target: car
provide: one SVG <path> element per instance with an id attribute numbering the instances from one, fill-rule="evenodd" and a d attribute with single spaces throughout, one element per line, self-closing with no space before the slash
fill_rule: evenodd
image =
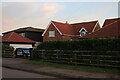
<path id="1" fill-rule="evenodd" d="M 17 48 L 15 52 L 17 58 L 18 57 L 22 57 L 26 58 L 30 57 L 32 49 L 30 48 Z"/>

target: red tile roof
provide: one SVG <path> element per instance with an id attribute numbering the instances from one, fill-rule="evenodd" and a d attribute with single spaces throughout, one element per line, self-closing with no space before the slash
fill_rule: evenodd
<path id="1" fill-rule="evenodd" d="M 74 31 L 71 25 L 67 23 L 63 23 L 52 21 L 52 22 L 58 29 L 62 34 L 65 34 L 74 35 Z"/>
<path id="2" fill-rule="evenodd" d="M 2 38 L 2 42 L 14 42 L 27 43 L 35 43 L 35 41 L 33 41 L 18 34 L 14 32 L 10 32 L 12 33 L 9 33 L 3 36 Z"/>
<path id="3" fill-rule="evenodd" d="M 75 35 L 79 35 L 80 33 L 78 32 L 82 29 L 80 28 L 85 28 L 86 29 L 88 33 L 92 32 L 92 30 L 93 30 L 95 26 L 98 21 L 90 21 L 92 22 L 87 22 L 81 23 L 71 24 L 73 28 Z"/>
<path id="4" fill-rule="evenodd" d="M 120 37 L 120 18 L 116 18 L 118 19 L 106 19 L 105 23 L 102 28 L 97 31 L 91 33 L 86 35 L 87 36 L 80 37 L 83 38 L 97 38 L 110 37 Z"/>
<path id="5" fill-rule="evenodd" d="M 80 34 L 79 31 L 83 28 L 85 28 L 88 32 L 88 33 L 92 32 L 93 29 L 98 21 L 85 22 L 81 23 L 71 24 L 67 23 L 63 23 L 52 21 L 52 22 L 58 29 L 62 34 L 73 35 L 79 35 Z"/>
<path id="6" fill-rule="evenodd" d="M 106 19 L 102 27 L 104 27 L 109 24 L 120 19 L 120 18 L 115 18 L 113 19 Z"/>

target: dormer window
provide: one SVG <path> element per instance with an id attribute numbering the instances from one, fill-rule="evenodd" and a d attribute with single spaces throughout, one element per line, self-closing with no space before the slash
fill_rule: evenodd
<path id="1" fill-rule="evenodd" d="M 83 27 L 80 31 L 80 36 L 85 36 L 87 33 L 86 29 L 84 28 Z"/>

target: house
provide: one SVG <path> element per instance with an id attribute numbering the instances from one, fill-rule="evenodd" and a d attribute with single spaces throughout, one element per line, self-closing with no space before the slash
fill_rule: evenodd
<path id="1" fill-rule="evenodd" d="M 81 37 L 79 38 L 107 38 L 116 37 L 120 37 L 120 18 L 115 18 L 113 19 L 106 19 L 101 29 L 97 30 L 94 32 L 88 34 L 88 35 Z"/>
<path id="2" fill-rule="evenodd" d="M 101 28 L 100 27 L 100 26 L 98 21 L 83 22 L 81 23 L 70 24 L 66 22 L 66 23 L 57 22 L 55 21 L 51 21 L 50 23 L 42 35 L 43 37 L 43 41 L 52 40 L 72 40 L 77 39 L 81 36 L 84 36 Z"/>
<path id="3" fill-rule="evenodd" d="M 3 35 L 7 34 L 11 32 L 15 32 L 23 36 L 24 37 L 25 37 L 36 42 L 35 46 L 39 45 L 42 41 L 43 43 L 43 39 L 42 35 L 44 31 L 44 29 L 40 29 L 31 27 L 24 27 L 26 28 L 21 28 L 14 30 L 3 33 L 2 32 Z"/>
<path id="4" fill-rule="evenodd" d="M 33 41 L 18 34 L 14 32 L 9 32 L 11 33 L 6 34 L 3 36 L 2 37 L 2 43 L 5 44 L 9 45 L 15 48 L 15 49 L 18 48 L 33 48 L 35 43 L 35 41 Z"/>

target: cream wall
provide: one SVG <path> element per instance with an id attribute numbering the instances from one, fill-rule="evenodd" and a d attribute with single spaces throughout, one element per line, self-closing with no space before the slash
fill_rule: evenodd
<path id="1" fill-rule="evenodd" d="M 33 44 L 11 44 L 9 45 L 15 48 L 15 49 L 18 48 L 33 48 L 32 45 Z"/>

